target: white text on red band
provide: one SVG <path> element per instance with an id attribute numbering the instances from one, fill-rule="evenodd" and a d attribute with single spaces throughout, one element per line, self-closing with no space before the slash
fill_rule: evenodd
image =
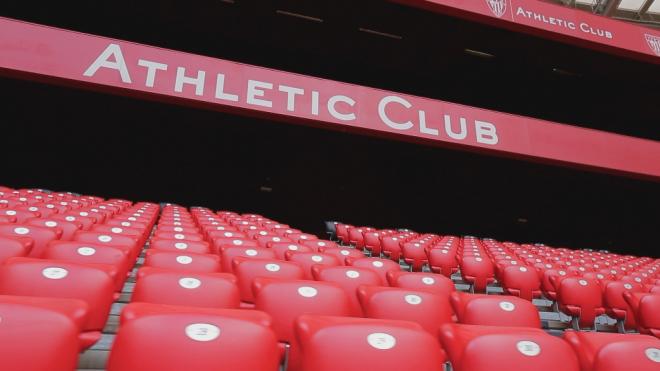
<path id="1" fill-rule="evenodd" d="M 559 28 L 566 28 L 575 31 L 579 29 L 581 32 L 608 39 L 613 39 L 614 35 L 613 32 L 595 27 L 585 22 L 581 22 L 577 24 L 573 21 L 563 19 L 558 17 L 548 16 L 544 14 L 524 9 L 522 6 L 518 6 L 515 13 L 516 17 L 521 17 L 550 25 Z"/>
<path id="2" fill-rule="evenodd" d="M 443 114 L 441 118 L 433 118 L 443 123 L 437 126 L 431 124 L 432 118 L 427 117 L 425 110 L 416 110 L 410 101 L 395 95 L 387 95 L 380 99 L 377 106 L 378 116 L 382 123 L 392 129 L 399 131 L 416 131 L 424 136 L 443 137 L 449 140 L 464 141 L 471 137 L 478 143 L 488 145 L 497 145 L 499 141 L 496 126 L 490 122 L 479 120 L 468 121 L 465 117 L 452 118 L 450 114 Z M 267 92 L 275 90 L 286 95 L 286 112 L 296 112 L 296 98 L 306 96 L 305 89 L 281 84 L 277 86 L 270 82 L 248 79 L 245 87 L 244 104 L 268 108 L 273 108 L 273 101 L 267 98 Z M 331 95 L 322 106 L 320 91 L 312 90 L 309 96 L 309 104 L 304 106 L 310 111 L 304 114 L 318 116 L 321 109 L 325 109 L 336 120 L 350 122 L 360 122 L 354 109 L 356 100 L 346 95 Z M 134 83 L 119 44 L 109 44 L 82 74 L 87 77 L 93 77 L 99 69 L 104 68 L 117 71 L 122 82 L 128 84 Z M 207 71 L 200 70 L 191 74 L 185 67 L 177 66 L 173 89 L 177 93 L 182 93 L 187 85 L 194 90 L 194 95 L 202 97 L 206 94 Z M 142 59 L 138 59 L 137 66 L 147 69 L 144 86 L 148 88 L 154 88 L 160 71 L 167 71 L 169 66 L 164 63 Z M 226 75 L 218 72 L 215 77 L 215 87 L 214 98 L 218 100 L 238 103 L 241 99 L 239 92 L 225 92 Z M 390 106 L 410 113 L 410 118 L 406 120 L 399 118 L 395 120 L 387 113 Z"/>

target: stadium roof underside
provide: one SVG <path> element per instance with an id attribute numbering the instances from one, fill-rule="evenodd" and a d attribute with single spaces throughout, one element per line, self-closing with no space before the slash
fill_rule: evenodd
<path id="1" fill-rule="evenodd" d="M 656 28 L 660 28 L 660 0 L 553 0 L 553 1 L 569 7 L 573 7 L 615 19 L 637 23 Z"/>

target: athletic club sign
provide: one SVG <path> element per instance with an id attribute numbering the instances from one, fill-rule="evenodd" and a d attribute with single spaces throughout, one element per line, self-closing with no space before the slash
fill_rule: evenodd
<path id="1" fill-rule="evenodd" d="M 93 79 L 99 71 L 112 72 L 126 85 L 139 85 L 143 88 L 151 89 L 158 85 L 163 86 L 175 95 L 183 94 L 185 90 L 210 101 L 225 104 L 240 104 L 245 106 L 303 117 L 317 117 L 325 115 L 339 122 L 352 122 L 358 125 L 366 119 L 360 116 L 361 112 L 371 113 L 380 120 L 380 124 L 397 131 L 414 131 L 420 134 L 433 137 L 442 137 L 448 140 L 463 141 L 470 140 L 482 145 L 495 146 L 499 141 L 496 125 L 478 117 L 472 119 L 443 112 L 439 117 L 434 117 L 426 111 L 415 106 L 411 100 L 399 95 L 391 94 L 385 95 L 373 102 L 360 102 L 358 97 L 347 94 L 326 93 L 321 85 L 310 88 L 301 84 L 283 84 L 262 78 L 247 76 L 233 76 L 224 71 L 196 70 L 187 66 L 172 65 L 166 61 L 158 61 L 139 58 L 134 66 L 127 63 L 120 45 L 111 43 L 90 64 L 81 75 Z M 140 70 L 145 79 L 139 81 L 134 77 L 136 70 Z"/>
<path id="2" fill-rule="evenodd" d="M 556 123 L 427 98 L 324 79 L 219 59 L 23 22 L 0 17 L 0 74 L 7 76 L 131 96 L 261 118 L 266 120 L 308 125 L 353 133 L 359 133 L 428 145 L 439 146 L 497 155 L 579 166 L 640 175 L 660 180 L 660 143 L 652 141 Z M 646 46 L 657 48 L 657 38 L 649 37 L 646 42 L 637 40 L 646 53 L 651 53 Z M 493 3 L 497 11 L 504 11 L 502 18 L 509 17 L 514 9 L 508 1 L 504 9 Z M 484 2 L 478 1 L 483 10 L 491 14 Z"/>
<path id="3" fill-rule="evenodd" d="M 517 6 L 514 12 L 516 18 L 524 18 L 530 21 L 544 24 L 553 28 L 563 28 L 575 32 L 579 32 L 600 38 L 609 39 L 613 39 L 615 34 L 612 30 L 601 27 L 599 27 L 584 21 L 578 22 L 559 16 L 553 16 L 526 8 L 522 6 Z"/>
<path id="4" fill-rule="evenodd" d="M 575 44 L 581 47 L 587 47 L 635 58 L 660 63 L 656 58 L 660 56 L 660 35 L 645 27 L 593 14 L 577 9 L 562 6 L 546 1 L 512 0 L 391 0 L 391 1 L 466 19 L 470 21 L 503 27 L 510 30 L 524 32 L 558 41 Z"/>

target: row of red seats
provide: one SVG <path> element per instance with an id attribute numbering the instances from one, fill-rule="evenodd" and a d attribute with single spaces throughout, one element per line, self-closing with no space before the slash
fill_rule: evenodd
<path id="1" fill-rule="evenodd" d="M 472 371 L 490 369 L 513 370 L 579 370 L 609 371 L 629 369 L 640 370 L 656 370 L 660 361 L 660 351 L 657 340 L 643 335 L 630 335 L 576 332 L 566 332 L 563 341 L 540 330 L 521 328 L 461 325 L 445 325 L 441 330 L 440 342 L 412 322 L 313 315 L 303 315 L 297 318 L 294 329 L 296 340 L 299 344 L 296 368 L 302 370 L 399 370 L 406 369 L 438 371 L 443 369 L 442 363 L 448 359 L 456 371 Z M 271 329 L 270 317 L 258 311 L 198 308 L 140 303 L 127 305 L 122 314 L 122 323 L 109 360 L 108 370 L 180 370 L 185 369 L 214 370 L 277 370 L 279 365 L 279 352 L 275 335 Z M 57 311 L 35 305 L 9 304 L 2 300 L 0 309 L 13 341 L 3 343 L 3 361 L 3 370 L 73 370 L 77 359 L 76 330 L 71 321 Z M 25 353 L 24 343 L 29 343 L 33 357 L 11 365 L 16 353 Z M 43 332 L 49 334 L 35 342 L 35 333 Z M 25 323 L 35 324 L 35 331 L 26 331 Z"/>
<path id="2" fill-rule="evenodd" d="M 453 283 L 447 278 L 433 275 L 401 272 L 398 264 L 386 261 L 388 271 L 380 259 L 367 259 L 356 250 L 338 248 L 333 242 L 317 240 L 315 236 L 308 236 L 307 241 L 282 241 L 274 234 L 276 241 L 263 239 L 269 232 L 262 230 L 253 235 L 262 242 L 255 243 L 234 226 L 239 225 L 246 229 L 256 231 L 259 227 L 224 213 L 221 218 L 211 215 L 209 211 L 193 210 L 196 216 L 188 216 L 186 210 L 167 206 L 159 223 L 143 268 L 139 270 L 132 302 L 139 302 L 221 308 L 239 308 L 243 299 L 243 305 L 270 314 L 272 327 L 279 341 L 293 346 L 289 364 L 290 369 L 295 369 L 302 361 L 294 334 L 294 322 L 301 314 L 308 313 L 339 316 L 358 316 L 365 315 L 376 318 L 417 320 L 436 337 L 439 333 L 439 324 L 452 322 L 453 312 L 447 297 L 454 291 Z M 173 222 L 186 223 L 186 230 L 179 230 L 196 241 L 181 239 L 179 243 L 203 242 L 210 231 L 219 230 L 230 235 L 225 243 L 218 245 L 220 256 L 175 252 L 168 244 L 164 249 L 158 231 L 168 229 Z M 408 289 L 379 287 L 388 283 L 397 283 Z M 539 328 L 538 315 L 532 305 L 531 317 Z M 344 266 L 358 261 L 368 262 L 365 266 Z M 413 291 L 414 286 L 427 291 Z M 190 245 L 180 245 L 183 251 Z M 417 313 L 423 307 L 424 315 Z M 396 295 L 404 300 L 395 300 Z M 311 281 L 314 277 L 322 281 Z"/>
<path id="3" fill-rule="evenodd" d="M 304 314 L 297 317 L 292 332 L 297 345 L 292 351 L 287 370 L 321 371 L 340 370 L 353 371 L 368 370 L 391 371 L 406 370 L 441 371 L 445 361 L 450 361 L 455 371 L 500 370 L 554 370 L 585 371 L 656 370 L 660 361 L 659 341 L 649 336 L 576 332 L 567 331 L 562 339 L 549 335 L 542 330 L 530 328 L 460 325 L 451 324 L 441 327 L 440 342 L 414 322 Z M 276 335 L 271 329 L 272 323 L 269 316 L 260 311 L 198 308 L 140 303 L 132 303 L 123 310 L 121 327 L 109 359 L 108 370 L 179 370 L 183 369 L 224 370 L 277 370 L 280 362 Z"/>
<path id="4" fill-rule="evenodd" d="M 153 262 L 145 261 L 146 267 L 140 269 L 132 301 L 177 305 L 198 305 L 202 307 L 240 308 L 242 299 L 251 303 L 248 307 L 269 314 L 277 340 L 291 345 L 290 369 L 309 369 L 304 346 L 296 332 L 300 323 L 306 319 L 305 314 L 334 316 L 328 324 L 335 325 L 348 323 L 355 324 L 350 333 L 357 331 L 357 326 L 376 325 L 375 319 L 393 321 L 403 320 L 417 323 L 432 336 L 442 336 L 442 330 L 456 319 L 463 323 L 490 325 L 523 326 L 524 330 L 509 330 L 513 333 L 529 334 L 531 327 L 540 328 L 539 317 L 535 307 L 528 301 L 513 297 L 465 294 L 454 292 L 453 282 L 445 277 L 429 273 L 402 272 L 398 265 L 385 273 L 385 282 L 369 263 L 364 268 L 347 265 L 323 264 L 323 259 L 308 267 L 290 265 L 292 255 L 304 253 L 323 258 L 317 251 L 298 251 L 301 246 L 289 242 L 280 253 L 272 251 L 277 244 L 261 246 L 242 239 L 239 246 L 232 244 L 219 246 L 222 261 L 231 259 L 232 263 L 226 265 L 223 273 L 207 272 L 204 267 L 198 271 L 188 263 L 184 265 L 168 264 L 167 269 L 150 267 Z M 364 364 L 351 359 L 349 363 L 343 364 L 334 360 L 319 364 L 313 362 L 313 369 L 351 369 L 365 368 Z M 225 220 L 219 221 L 213 216 L 209 221 L 231 233 L 237 232 Z M 388 333 L 379 333 L 377 343 L 386 348 L 392 336 Z M 381 365 L 382 369 L 401 369 L 402 365 L 396 358 L 386 362 L 389 366 Z M 421 359 L 420 369 L 439 369 L 439 363 L 431 363 L 425 368 L 428 355 Z M 373 318 L 364 323 L 364 319 L 350 319 L 346 317 L 363 315 Z M 357 258 L 362 261 L 382 262 L 381 258 Z M 304 273 L 309 267 L 312 277 L 320 281 L 311 281 Z M 353 258 L 344 256 L 344 264 L 354 263 Z M 358 307 L 351 303 L 351 296 L 358 299 Z M 217 264 L 213 270 L 223 270 L 223 264 Z M 386 282 L 399 287 L 381 287 Z M 327 282 L 322 279 L 325 272 L 329 273 Z M 645 341 L 653 343 L 654 339 L 643 337 Z M 249 222 L 245 226 L 260 227 Z M 227 249 L 237 253 L 227 255 Z M 358 344 L 351 349 L 357 349 L 362 345 Z M 334 246 L 331 250 L 343 250 Z M 375 364 L 370 358 L 367 364 Z M 241 295 L 246 290 L 251 293 Z M 645 360 L 640 358 L 643 367 Z"/>
<path id="5" fill-rule="evenodd" d="M 322 282 L 305 280 L 304 269 L 293 275 L 287 270 L 282 268 L 283 262 L 276 261 L 301 252 L 298 245 L 293 244 L 280 256 L 270 255 L 268 245 L 261 247 L 244 240 L 238 245 L 249 244 L 251 246 L 237 246 L 232 244 L 220 247 L 221 252 L 226 249 L 239 249 L 237 255 L 223 255 L 221 260 L 231 259 L 233 264 L 227 264 L 229 271 L 222 273 L 192 272 L 186 268 L 170 266 L 168 270 L 146 267 L 141 269 L 132 300 L 176 305 L 225 306 L 236 308 L 240 307 L 241 291 L 234 283 L 238 281 L 244 281 L 240 288 L 252 291 L 252 296 L 247 299 L 255 305 L 250 307 L 269 314 L 272 321 L 271 325 L 278 339 L 293 345 L 289 366 L 294 370 L 305 365 L 304 349 L 296 337 L 296 323 L 306 314 L 342 316 L 338 318 L 357 315 L 350 305 L 349 293 L 357 294 L 364 315 L 378 319 L 415 321 L 433 336 L 440 336 L 442 327 L 453 321 L 454 311 L 458 320 L 470 323 L 532 327 L 541 327 L 535 307 L 530 302 L 517 298 L 455 293 L 453 284 L 449 279 L 435 274 L 401 272 L 399 266 L 384 274 L 389 283 L 400 283 L 403 288 L 377 287 L 383 282 L 376 272 L 370 271 L 369 266 L 361 273 L 351 266 L 331 265 L 311 265 L 312 278 L 319 279 L 318 272 L 335 271 L 338 281 Z M 365 366 L 352 360 L 349 366 L 332 363 L 321 365 L 315 364 L 314 369 L 325 366 L 352 369 Z M 373 277 L 371 284 L 353 283 L 352 287 L 345 287 L 342 282 L 355 281 L 365 275 Z M 208 297 L 223 298 L 212 303 L 208 302 Z M 245 272 L 239 267 L 253 262 Z M 447 305 L 447 297 L 451 297 L 452 308 Z M 384 343 L 389 340 L 387 336 L 378 341 Z M 353 259 L 344 257 L 344 265 Z M 381 259 L 360 259 L 376 262 Z M 238 279 L 231 275 L 226 272 L 237 274 Z M 214 269 L 223 270 L 221 264 Z M 220 225 L 226 231 L 227 225 Z M 427 355 L 422 361 L 429 361 Z"/>
<path id="6" fill-rule="evenodd" d="M 1 189 L 3 204 L 12 206 L 1 209 L 6 215 L 23 217 L 28 214 L 6 212 L 18 209 L 19 202 L 26 205 L 57 204 L 55 208 L 43 207 L 53 212 L 41 214 L 41 210 L 30 210 L 29 218 L 3 220 L 0 226 L 0 316 L 1 323 L 13 330 L 0 333 L 3 345 L 2 369 L 14 370 L 75 369 L 78 351 L 90 347 L 99 339 L 109 314 L 112 302 L 116 299 L 156 218 L 159 206 L 143 203 L 132 206 L 128 200 L 112 200 L 104 201 L 100 198 L 31 190 L 10 191 Z M 65 329 L 66 337 L 74 336 L 76 341 L 60 342 L 62 334 L 54 330 L 54 337 L 37 344 L 28 340 L 30 326 L 41 331 L 41 327 Z M 58 350 L 63 349 L 76 349 L 75 355 Z M 37 352 L 43 347 L 43 357 Z"/>
<path id="7" fill-rule="evenodd" d="M 490 356 L 496 356 L 491 343 L 510 343 L 515 345 L 497 351 L 503 369 L 543 368 L 548 357 L 562 362 L 563 369 L 610 370 L 624 353 L 628 358 L 627 364 L 637 366 L 639 370 L 653 369 L 658 359 L 657 339 L 640 335 L 625 335 L 625 338 L 607 338 L 618 345 L 607 354 L 614 354 L 614 361 L 601 354 L 605 343 L 579 334 L 571 341 L 580 356 L 577 358 L 567 343 L 548 335 L 540 327 L 537 310 L 522 298 L 455 293 L 452 282 L 439 274 L 402 272 L 399 265 L 389 260 L 364 257 L 357 249 L 343 248 L 257 215 L 239 215 L 231 212 L 216 213 L 199 207 L 191 211 L 172 205 L 165 207 L 150 242 L 145 264 L 150 267 L 141 268 L 131 303 L 122 312 L 121 326 L 110 356 L 109 370 L 277 369 L 284 350 L 278 340 L 290 343 L 289 370 L 372 369 L 380 370 L 420 369 L 421 370 L 441 370 L 443 361 L 450 360 L 455 370 L 481 370 Z M 44 310 L 58 315 L 42 315 L 54 336 L 44 343 L 43 359 L 33 361 L 40 364 L 31 369 L 70 369 L 74 347 L 70 346 L 78 332 L 73 314 L 62 303 L 19 302 L 26 299 L 15 296 L 6 301 L 0 299 L 0 317 L 10 318 L 15 332 L 27 317 L 21 317 L 24 308 Z M 145 240 L 155 222 L 157 207 L 126 207 L 120 212 L 109 215 L 120 227 L 112 227 L 89 240 L 106 243 L 91 251 L 77 247 L 77 255 L 97 257 L 99 250 L 109 248 L 109 243 L 119 243 L 133 227 L 144 227 L 143 234 L 133 235 L 133 244 Z M 106 272 L 107 277 L 117 277 L 110 270 L 100 268 L 103 262 L 71 263 L 64 276 L 53 280 L 70 285 L 65 278 L 82 268 Z M 291 279 L 282 267 L 289 265 L 298 268 L 299 275 Z M 124 250 L 135 260 L 142 245 Z M 24 348 L 11 348 L 12 354 L 27 356 Z M 425 243 L 437 242 L 437 236 L 420 237 Z M 63 275 L 61 270 L 46 272 L 54 278 Z M 258 310 L 223 309 L 228 306 L 253 308 Z M 370 276 L 374 280 L 365 284 L 355 282 Z M 192 252 L 191 248 L 206 246 L 207 251 Z M 53 346 L 60 346 L 65 354 L 55 353 Z M 587 352 L 592 355 L 582 360 L 581 353 Z M 475 325 L 453 324 L 454 320 Z M 493 325 L 523 326 L 523 327 L 494 327 Z M 365 315 L 373 318 L 358 318 L 349 316 Z M 162 304 L 137 303 L 144 300 Z M 200 258 L 209 265 L 197 264 Z M 63 262 L 51 260 L 62 268 Z M 31 370 L 21 362 L 21 369 Z M 212 300 L 219 296 L 224 302 Z M 321 277 L 327 271 L 327 281 Z"/>
<path id="8" fill-rule="evenodd" d="M 660 292 L 660 262 L 652 259 L 589 251 L 578 251 L 566 249 L 556 249 L 543 245 L 520 245 L 509 242 L 501 243 L 491 239 L 482 240 L 472 237 L 459 238 L 452 236 L 421 235 L 408 231 L 401 234 L 391 230 L 377 230 L 366 227 L 354 227 L 337 223 L 335 232 L 342 243 L 349 243 L 372 252 L 383 252 L 397 262 L 400 258 L 411 266 L 411 270 L 421 270 L 426 263 L 432 271 L 449 276 L 459 271 L 464 281 L 470 284 L 473 292 L 485 292 L 488 285 L 497 281 L 506 293 L 526 299 L 543 298 L 557 302 L 560 310 L 572 318 L 575 329 L 595 327 L 595 317 L 605 314 L 618 321 L 621 329 L 636 329 L 643 333 L 658 334 L 658 317 L 650 314 L 660 310 L 659 298 L 656 294 Z"/>

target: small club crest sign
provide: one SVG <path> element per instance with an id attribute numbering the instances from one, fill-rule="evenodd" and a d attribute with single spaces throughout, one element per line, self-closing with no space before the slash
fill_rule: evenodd
<path id="1" fill-rule="evenodd" d="M 495 16 L 499 18 L 503 16 L 506 10 L 507 6 L 507 0 L 486 0 L 486 2 L 489 7 L 491 11 Z"/>
<path id="2" fill-rule="evenodd" d="M 660 56 L 660 37 L 655 35 L 645 34 L 645 37 L 648 45 L 651 49 L 656 55 Z"/>

